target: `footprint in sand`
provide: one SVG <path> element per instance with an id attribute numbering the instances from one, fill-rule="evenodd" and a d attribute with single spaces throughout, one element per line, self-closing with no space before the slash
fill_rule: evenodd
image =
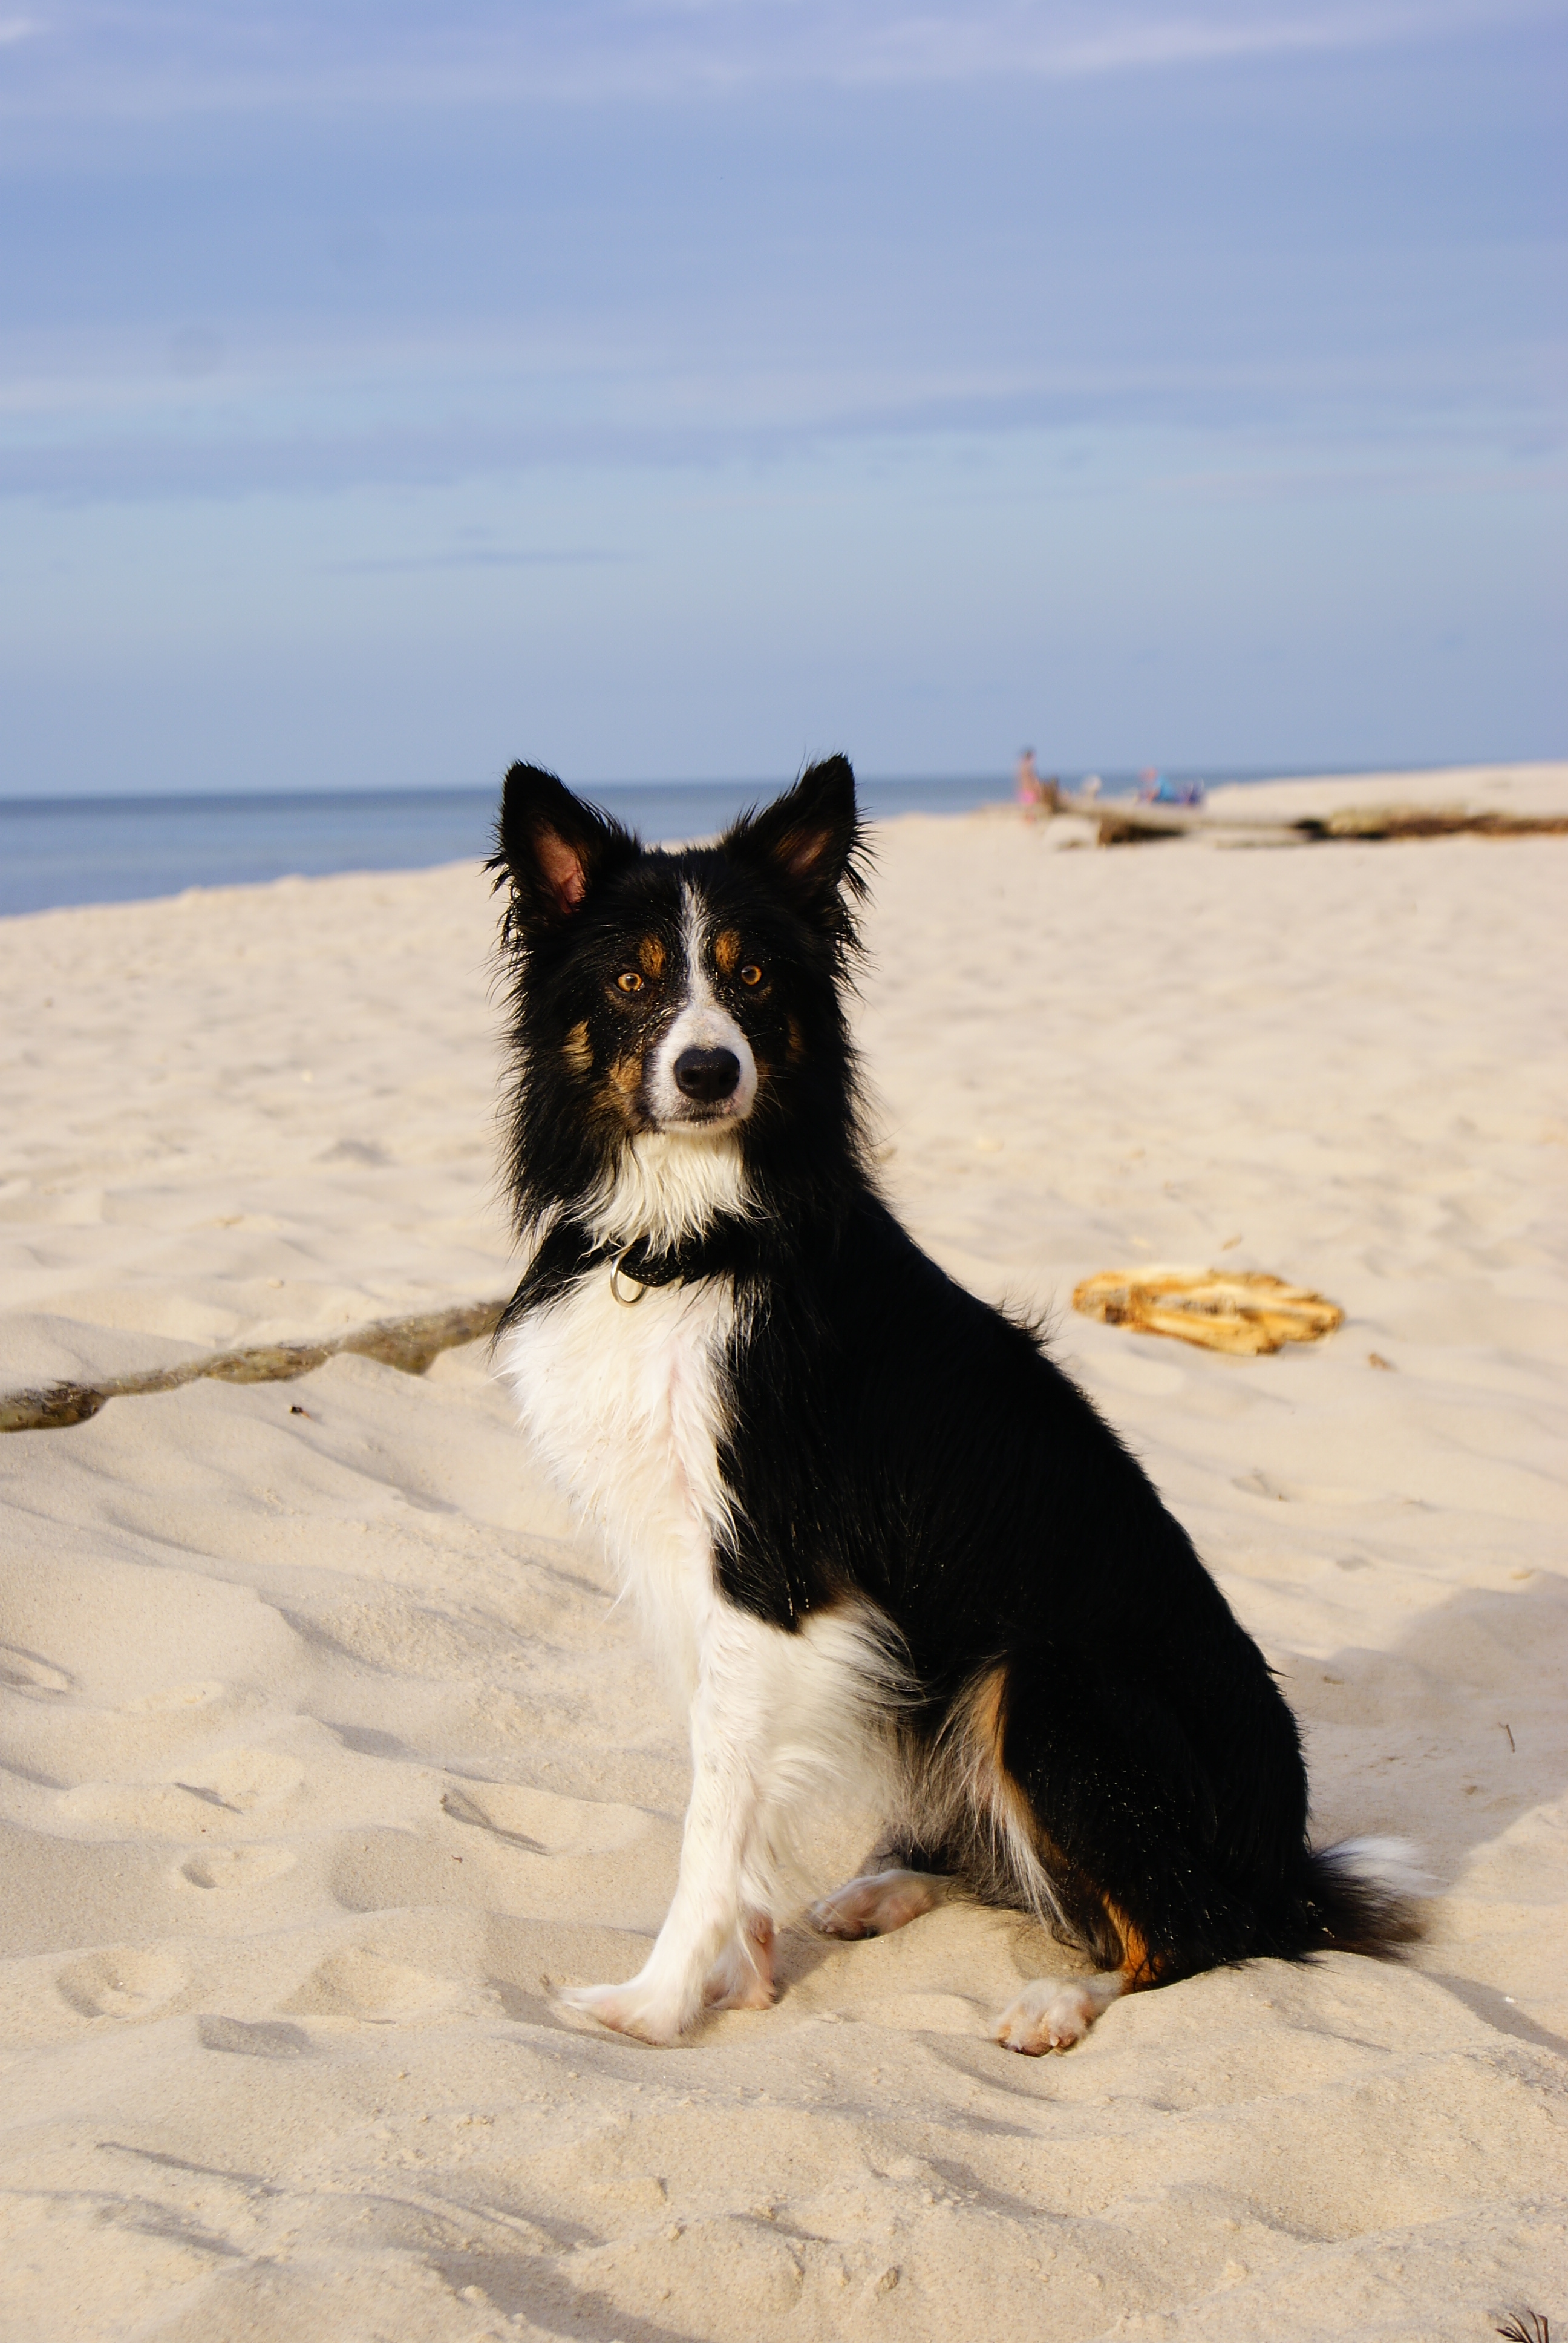
<path id="1" fill-rule="evenodd" d="M 646 1835 L 651 1826 L 649 1815 L 629 1805 L 578 1799 L 524 1785 L 491 1783 L 469 1784 L 447 1788 L 442 1798 L 442 1808 L 452 1820 L 488 1831 L 525 1852 L 550 1855 L 588 1855 L 620 1850 Z"/>
<path id="2" fill-rule="evenodd" d="M 167 1688 L 140 1697 L 125 1704 L 123 1713 L 126 1715 L 155 1715 L 166 1712 L 209 1705 L 224 1697 L 227 1688 L 222 1682 L 207 1681 Z"/>
<path id="3" fill-rule="evenodd" d="M 197 1851 L 178 1866 L 179 1875 L 193 1886 L 202 1889 L 236 1889 L 258 1886 L 282 1875 L 296 1866 L 297 1852 L 284 1845 L 216 1846 Z"/>
<path id="4" fill-rule="evenodd" d="M 306 1770 L 297 1761 L 275 1752 L 247 1748 L 227 1750 L 197 1768 L 195 1781 L 185 1785 L 212 1792 L 229 1808 L 243 1814 L 280 1804 L 304 1783 Z"/>
<path id="5" fill-rule="evenodd" d="M 354 2016 L 379 2023 L 395 2023 L 426 2016 L 450 2006 L 457 1997 L 457 1985 L 422 1970 L 394 1963 L 371 1951 L 356 1948 L 335 1953 L 321 1962 L 294 1997 L 283 2006 L 293 2014 Z"/>
<path id="6" fill-rule="evenodd" d="M 277 2059 L 292 2059 L 310 2054 L 309 2037 L 300 2026 L 272 2021 L 245 2021 L 216 2014 L 201 2016 L 196 2022 L 197 2037 L 204 2048 L 218 2052 Z"/>
<path id="7" fill-rule="evenodd" d="M 95 1952 L 68 1965 L 55 1977 L 56 1989 L 71 2006 L 86 2017 L 138 2018 L 147 2016 L 170 2003 L 186 1983 L 186 1965 L 175 1953 L 156 1948 L 118 1948 Z"/>
<path id="8" fill-rule="evenodd" d="M 33 1652 L 5 1644 L 0 1644 L 0 1683 L 22 1690 L 60 1693 L 70 1689 L 72 1681 L 68 1674 Z"/>
<path id="9" fill-rule="evenodd" d="M 107 1827 L 121 1835 L 141 1832 L 167 1836 L 195 1835 L 201 1816 L 221 1806 L 222 1801 L 187 1785 L 109 1783 L 91 1781 L 76 1785 L 58 1796 L 59 1809 L 73 1821 Z"/>
<path id="10" fill-rule="evenodd" d="M 85 1782 L 60 1795 L 60 1805 L 65 1813 L 78 1820 L 168 1836 L 195 1836 L 199 1826 L 219 1813 L 240 1817 L 280 1805 L 302 1785 L 306 1773 L 298 1762 L 270 1752 L 244 1748 L 224 1752 L 204 1763 L 193 1764 L 179 1780 L 150 1783 Z"/>

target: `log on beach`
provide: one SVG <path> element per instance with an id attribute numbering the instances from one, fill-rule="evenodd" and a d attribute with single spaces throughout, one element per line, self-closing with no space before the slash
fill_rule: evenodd
<path id="1" fill-rule="evenodd" d="M 1064 794 L 1060 800 L 1060 813 L 1094 821 L 1100 846 L 1139 843 L 1198 835 L 1234 844 L 1251 838 L 1279 844 L 1353 840 L 1362 841 L 1418 840 L 1469 834 L 1497 838 L 1568 834 L 1568 813 L 1520 814 L 1463 808 L 1396 804 L 1368 808 L 1346 807 L 1321 816 L 1271 816 L 1261 809 L 1254 817 L 1211 814 L 1202 808 L 1163 805 L 1156 801 L 1111 800 Z"/>
<path id="2" fill-rule="evenodd" d="M 422 1374 L 443 1351 L 493 1334 L 506 1301 L 498 1300 L 375 1322 L 333 1337 L 258 1344 L 215 1353 L 174 1365 L 86 1382 L 56 1382 L 40 1389 L 0 1395 L 0 1433 L 66 1428 L 90 1420 L 110 1399 L 168 1393 L 200 1380 L 250 1383 L 296 1380 L 342 1353 L 368 1358 L 411 1374 Z"/>

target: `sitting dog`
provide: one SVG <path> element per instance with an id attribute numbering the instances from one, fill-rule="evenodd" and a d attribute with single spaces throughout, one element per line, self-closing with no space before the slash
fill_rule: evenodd
<path id="1" fill-rule="evenodd" d="M 1029 1912 L 1095 1963 L 1088 1979 L 1030 1983 L 998 2022 L 996 2039 L 1025 2054 L 1068 2048 L 1118 1996 L 1259 1955 L 1300 1958 L 1322 1946 L 1387 1955 L 1411 1932 L 1393 1846 L 1371 1840 L 1313 1852 L 1298 1730 L 1268 1668 L 1140 1466 L 1029 1328 L 970 1296 L 918 1249 L 879 1194 L 867 1161 L 846 1011 L 867 863 L 849 764 L 833 757 L 709 847 L 655 851 L 533 766 L 510 769 L 498 830 L 516 1071 L 508 1170 L 529 1263 L 501 1322 L 498 1356 L 537 1449 L 582 1516 L 595 1524 L 689 1719 L 693 1780 L 673 1901 L 647 1961 L 629 1983 L 575 1987 L 561 1997 L 614 2029 L 668 2045 L 711 2008 L 769 2005 L 795 1821 L 836 1783 L 879 1785 L 888 1831 L 868 1870 L 812 1909 L 819 1930 L 852 1938 L 895 1929 L 955 1891 Z"/>

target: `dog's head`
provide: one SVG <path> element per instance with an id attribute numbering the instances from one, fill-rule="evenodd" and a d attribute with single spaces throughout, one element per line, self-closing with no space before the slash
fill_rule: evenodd
<path id="1" fill-rule="evenodd" d="M 513 1156 L 519 1185 L 534 1186 L 550 1159 L 558 1192 L 596 1178 L 632 1142 L 654 1134 L 700 1144 L 727 1139 L 769 1153 L 839 1097 L 847 1111 L 850 1065 L 840 994 L 855 937 L 852 903 L 864 886 L 853 775 L 846 759 L 835 758 L 810 768 L 787 795 L 736 823 L 715 846 L 671 853 L 651 849 L 540 769 L 518 764 L 508 774 L 493 868 L 510 892 L 503 935 L 516 960 L 516 1041 L 522 1080 Z"/>

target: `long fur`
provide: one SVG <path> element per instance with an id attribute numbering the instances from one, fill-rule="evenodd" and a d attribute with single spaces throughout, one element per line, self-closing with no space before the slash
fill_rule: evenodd
<path id="1" fill-rule="evenodd" d="M 1408 1888 L 1386 1846 L 1312 1851 L 1299 1733 L 1269 1670 L 1138 1463 L 1030 1331 L 970 1295 L 917 1248 L 879 1194 L 868 1161 L 847 1014 L 867 860 L 849 764 L 834 758 L 709 848 L 653 851 L 535 767 L 508 775 L 494 868 L 505 889 L 513 1063 L 507 1168 L 528 1266 L 503 1322 L 501 1356 L 536 1442 L 606 1546 L 692 1720 L 694 1786 L 672 1911 L 639 1978 L 577 1996 L 607 2023 L 669 2041 L 716 1999 L 767 1999 L 766 1949 L 783 1908 L 794 1818 L 832 1782 L 879 1780 L 889 1823 L 876 1871 L 820 1921 L 849 1934 L 897 1923 L 947 1885 L 1034 1913 L 1105 1972 L 1091 1987 L 1028 1989 L 1000 2036 L 1023 2050 L 1066 2046 L 1115 1994 L 1265 1953 L 1297 1960 L 1323 1946 L 1388 1955 L 1412 1933 Z"/>

